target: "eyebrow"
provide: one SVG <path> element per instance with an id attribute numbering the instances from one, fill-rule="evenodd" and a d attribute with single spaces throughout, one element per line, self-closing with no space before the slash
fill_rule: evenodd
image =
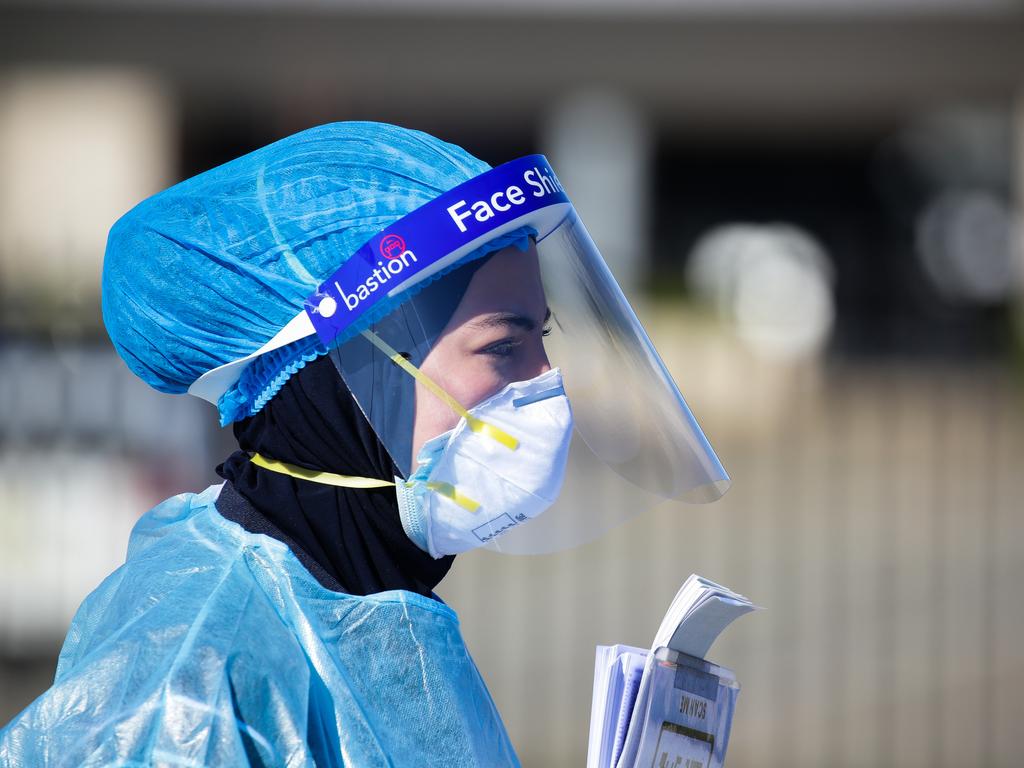
<path id="1" fill-rule="evenodd" d="M 512 326 L 528 332 L 533 330 L 537 327 L 537 323 L 529 317 L 513 312 L 497 312 L 485 316 L 470 323 L 472 327 L 483 329 Z M 546 324 L 551 316 L 551 309 L 547 308 L 542 324 Z"/>

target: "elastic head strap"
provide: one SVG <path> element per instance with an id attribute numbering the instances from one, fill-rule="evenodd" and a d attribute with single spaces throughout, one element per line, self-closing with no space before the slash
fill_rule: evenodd
<path id="1" fill-rule="evenodd" d="M 367 489 L 389 487 L 395 486 L 394 482 L 379 479 L 344 475 L 322 471 L 313 470 L 267 458 L 256 452 L 251 459 L 252 463 L 267 470 L 286 475 L 296 478 L 333 486 L 360 489 Z"/>
<path id="2" fill-rule="evenodd" d="M 441 482 L 427 482 L 426 485 L 428 489 L 448 498 L 470 513 L 474 513 L 481 507 L 480 503 L 464 494 L 453 485 L 449 483 Z"/>
<path id="3" fill-rule="evenodd" d="M 397 483 L 380 479 L 345 475 L 309 469 L 268 458 L 256 452 L 251 458 L 252 463 L 264 469 L 299 479 L 337 487 L 360 489 L 368 489 L 388 487 L 394 487 Z M 426 485 L 428 489 L 450 499 L 463 508 L 472 513 L 479 509 L 480 503 L 462 493 L 450 483 L 428 482 Z"/>

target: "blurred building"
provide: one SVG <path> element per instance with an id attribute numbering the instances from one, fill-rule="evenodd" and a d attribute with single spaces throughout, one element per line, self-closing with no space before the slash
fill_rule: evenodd
<path id="1" fill-rule="evenodd" d="M 712 508 L 666 506 L 591 545 L 560 555 L 515 560 L 483 552 L 462 556 L 439 592 L 460 611 L 465 634 L 526 765 L 583 764 L 595 643 L 648 644 L 678 584 L 694 570 L 747 594 L 769 610 L 739 622 L 712 650 L 713 659 L 735 669 L 744 686 L 730 748 L 729 765 L 1019 765 L 1024 759 L 1014 717 L 1024 703 L 1024 608 L 1015 590 L 1024 577 L 1024 415 L 1019 380 L 1024 276 L 1024 11 L 1012 0 L 640 0 L 526 0 L 511 7 L 465 0 L 308 0 L 285 4 L 239 0 L 40 0 L 0 5 L 0 724 L 47 687 L 62 636 L 78 602 L 121 560 L 132 520 L 159 499 L 217 481 L 213 468 L 232 446 L 208 405 L 149 392 L 117 359 L 101 326 L 98 279 L 106 230 L 133 203 L 179 180 L 302 128 L 331 120 L 375 119 L 419 128 L 461 144 L 492 164 L 537 150 L 546 151 L 734 478 L 734 490 Z M 509 585 L 495 604 L 491 583 Z"/>

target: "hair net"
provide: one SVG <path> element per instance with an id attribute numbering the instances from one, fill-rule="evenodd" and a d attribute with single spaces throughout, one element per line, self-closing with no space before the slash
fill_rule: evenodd
<path id="1" fill-rule="evenodd" d="M 102 279 L 103 319 L 116 350 L 135 374 L 161 392 L 182 393 L 203 373 L 254 352 L 302 310 L 304 299 L 374 234 L 447 190 L 487 170 L 489 166 L 460 148 L 418 131 L 378 123 L 350 122 L 319 126 L 284 139 L 180 183 L 140 203 L 114 224 L 108 239 Z M 222 424 L 256 413 L 296 370 L 325 351 L 315 335 L 257 358 L 219 402 Z"/>

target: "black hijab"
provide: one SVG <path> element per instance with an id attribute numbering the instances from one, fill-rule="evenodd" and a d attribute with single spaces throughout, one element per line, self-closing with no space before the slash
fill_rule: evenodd
<path id="1" fill-rule="evenodd" d="M 299 479 L 258 467 L 249 460 L 252 453 L 319 471 L 390 480 L 397 474 L 394 463 L 350 394 L 344 382 L 328 357 L 319 357 L 293 375 L 258 414 L 233 424 L 239 447 L 216 471 L 228 481 L 216 503 L 220 513 L 248 530 L 269 535 L 286 543 L 307 569 L 328 589 L 360 596 L 398 588 L 429 596 L 451 567 L 454 556 L 436 560 L 413 544 L 401 526 L 394 488 L 364 489 L 341 488 Z"/>

